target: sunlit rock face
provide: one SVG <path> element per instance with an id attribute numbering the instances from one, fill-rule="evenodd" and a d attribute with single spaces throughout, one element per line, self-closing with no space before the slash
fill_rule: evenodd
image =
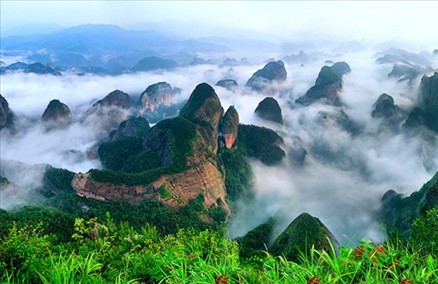
<path id="1" fill-rule="evenodd" d="M 233 106 L 230 106 L 226 112 L 222 120 L 219 132 L 220 137 L 222 138 L 226 148 L 228 149 L 232 148 L 232 147 L 234 143 L 237 138 L 239 125 L 239 116 L 236 110 Z"/>
<path id="2" fill-rule="evenodd" d="M 172 87 L 169 83 L 165 82 L 158 82 L 147 87 L 145 91 L 141 94 L 140 99 L 141 108 L 140 112 L 142 113 L 148 110 L 153 111 L 157 109 L 161 105 L 170 106 L 173 102 L 175 93 Z"/>

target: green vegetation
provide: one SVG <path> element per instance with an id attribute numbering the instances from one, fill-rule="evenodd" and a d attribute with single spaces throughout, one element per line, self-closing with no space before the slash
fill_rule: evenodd
<path id="1" fill-rule="evenodd" d="M 193 143 L 197 136 L 196 130 L 192 123 L 181 117 L 175 117 L 175 118 L 163 120 L 150 129 L 148 131 L 143 141 L 137 137 L 129 137 L 113 142 L 104 143 L 99 148 L 99 155 L 103 164 L 108 169 L 100 170 L 91 170 L 90 175 L 93 180 L 117 184 L 136 185 L 148 184 L 154 181 L 164 174 L 172 174 L 179 173 L 187 169 L 187 158 L 193 155 Z"/>
<path id="2" fill-rule="evenodd" d="M 323 66 L 320 71 L 316 80 L 315 85 L 320 85 L 331 84 L 336 82 L 340 80 L 340 79 L 336 73 L 331 67 L 327 66 Z"/>
<path id="3" fill-rule="evenodd" d="M 206 83 L 202 83 L 197 85 L 195 89 L 192 93 L 188 101 L 185 105 L 180 111 L 180 116 L 184 117 L 190 120 L 196 117 L 196 115 L 200 108 L 203 106 L 207 99 L 212 98 L 216 98 L 217 102 L 219 100 L 214 90 L 211 86 Z M 220 106 L 220 101 L 219 104 Z"/>
<path id="4" fill-rule="evenodd" d="M 421 216 L 424 216 L 425 212 L 433 208 L 438 205 L 438 172 L 432 179 L 422 186 L 420 190 L 412 193 L 409 197 L 404 197 L 392 190 L 389 191 L 383 196 L 382 201 L 383 205 L 381 211 L 383 220 L 385 224 L 389 234 L 396 232 L 400 233 L 405 238 L 410 237 L 412 232 L 411 227 L 412 221 Z"/>
<path id="5" fill-rule="evenodd" d="M 436 254 L 426 254 L 415 251 L 412 243 L 393 240 L 377 245 L 365 240 L 354 248 L 340 246 L 338 254 L 333 247 L 329 253 L 312 248 L 307 255 L 303 254 L 297 261 L 291 261 L 281 256 L 275 257 L 267 252 L 261 252 L 259 256 L 248 258 L 239 257 L 239 245 L 234 241 L 224 238 L 222 231 L 182 229 L 172 234 L 161 235 L 155 226 L 145 224 L 138 230 L 125 223 L 116 224 L 108 213 L 103 221 L 93 218 L 87 220 L 79 218 L 74 221 L 71 239 L 68 243 L 58 243 L 51 234 L 45 232 L 38 226 L 19 226 L 13 224 L 7 234 L 1 238 L 0 255 L 0 282 L 5 283 L 193 283 L 434 283 L 438 280 L 438 260 Z"/>
<path id="6" fill-rule="evenodd" d="M 243 147 L 246 155 L 250 157 L 253 157 L 258 159 L 265 164 L 270 165 L 274 165 L 279 163 L 285 156 L 285 152 L 278 146 L 283 143 L 283 139 L 274 131 L 270 129 L 264 127 L 260 127 L 252 125 L 246 125 L 240 124 L 239 128 L 237 140 L 238 146 Z"/>
<path id="7" fill-rule="evenodd" d="M 58 190 L 65 191 L 71 191 L 72 189 L 71 184 L 72 178 L 73 180 L 74 173 L 68 170 L 50 167 L 46 170 L 45 174 L 45 178 L 46 184 L 48 181 L 50 189 L 55 188 Z"/>
<path id="8" fill-rule="evenodd" d="M 103 166 L 108 169 L 119 171 L 123 169 L 128 159 L 134 157 L 143 151 L 144 149 L 141 137 L 126 137 L 119 140 L 110 142 L 103 143 L 99 146 L 98 153 Z"/>
<path id="9" fill-rule="evenodd" d="M 234 147 L 230 149 L 220 149 L 219 154 L 219 160 L 225 169 L 225 182 L 227 193 L 227 199 L 233 202 L 242 199 L 246 200 L 252 197 L 251 185 L 252 173 L 251 168 L 243 151 L 243 147 Z"/>

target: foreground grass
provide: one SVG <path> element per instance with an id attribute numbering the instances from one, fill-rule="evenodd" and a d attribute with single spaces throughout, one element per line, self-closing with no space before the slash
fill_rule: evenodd
<path id="1" fill-rule="evenodd" d="M 0 283 L 221 283 L 313 283 L 438 283 L 438 260 L 436 255 L 428 254 L 409 243 L 400 241 L 391 241 L 378 245 L 364 240 L 356 248 L 342 247 L 326 252 L 313 249 L 306 255 L 301 255 L 301 261 L 291 262 L 280 256 L 273 256 L 266 252 L 265 256 L 244 259 L 239 256 L 239 248 L 237 243 L 224 237 L 222 232 L 183 230 L 174 235 L 160 236 L 155 227 L 147 226 L 138 232 L 127 224 L 114 225 L 110 217 L 105 224 L 98 223 L 96 219 L 87 220 L 77 219 L 75 223 L 75 232 L 70 243 L 60 243 L 53 236 L 41 234 L 38 228 L 25 227 L 18 229 L 14 226 L 1 242 L 0 251 Z"/>

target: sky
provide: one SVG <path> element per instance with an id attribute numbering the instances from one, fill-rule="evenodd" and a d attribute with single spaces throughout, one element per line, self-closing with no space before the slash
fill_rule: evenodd
<path id="1" fill-rule="evenodd" d="M 17 27 L 32 25 L 56 24 L 68 27 L 83 24 L 115 24 L 125 28 L 139 27 L 140 23 L 169 23 L 194 24 L 193 29 L 182 26 L 189 34 L 204 36 L 201 31 L 208 32 L 215 27 L 230 29 L 252 30 L 262 37 L 283 40 L 295 40 L 305 35 L 325 35 L 352 39 L 360 41 L 387 41 L 396 40 L 437 43 L 435 17 L 438 10 L 438 2 L 434 1 L 322 1 L 17 1 L 1 0 L 1 31 L 5 34 Z"/>

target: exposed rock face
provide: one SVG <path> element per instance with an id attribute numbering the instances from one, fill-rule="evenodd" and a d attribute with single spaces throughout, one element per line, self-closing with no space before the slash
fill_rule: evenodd
<path id="1" fill-rule="evenodd" d="M 110 135 L 111 140 L 115 141 L 120 139 L 124 137 L 138 136 L 139 137 L 143 136 L 150 127 L 149 123 L 148 122 L 145 118 L 141 117 L 134 117 L 127 120 L 126 120 L 119 124 L 118 128 L 113 132 Z"/>
<path id="2" fill-rule="evenodd" d="M 156 199 L 169 206 L 174 207 L 185 206 L 191 200 L 202 194 L 204 199 L 204 206 L 207 210 L 211 206 L 222 206 L 225 211 L 230 212 L 225 200 L 226 193 L 223 169 L 219 169 L 217 158 L 218 130 L 223 111 L 219 99 L 210 85 L 204 83 L 196 87 L 187 103 L 181 111 L 181 116 L 161 121 L 148 130 L 141 138 L 129 136 L 117 141 L 104 143 L 99 148 L 99 155 L 103 164 L 112 170 L 93 171 L 85 175 L 77 174 L 72 181 L 72 185 L 77 194 L 101 200 L 114 199 L 121 199 L 133 203 L 138 203 L 147 199 Z"/>
<path id="3" fill-rule="evenodd" d="M 338 77 L 338 78 L 342 78 L 342 76 L 346 74 L 351 72 L 351 68 L 350 67 L 347 63 L 342 61 L 343 62 L 338 62 L 334 63 L 331 67 L 332 69 Z"/>
<path id="4" fill-rule="evenodd" d="M 12 111 L 10 110 L 9 105 L 6 99 L 0 94 L 0 130 L 6 127 L 6 128 L 13 129 L 14 127 L 13 121 L 14 119 L 14 115 Z"/>
<path id="5" fill-rule="evenodd" d="M 390 96 L 384 93 L 384 94 L 380 95 L 378 99 L 374 105 L 374 108 L 372 112 L 372 117 L 381 118 L 386 117 L 384 118 L 389 118 L 393 116 L 397 113 L 396 107 L 394 103 L 394 99 Z"/>
<path id="6" fill-rule="evenodd" d="M 229 149 L 233 146 L 234 143 L 237 138 L 239 125 L 239 116 L 236 110 L 233 106 L 230 106 L 226 112 L 222 120 L 220 127 L 219 134 L 220 136 L 223 140 L 226 148 Z"/>
<path id="7" fill-rule="evenodd" d="M 390 96 L 384 93 L 385 94 L 380 95 L 378 99 L 374 105 L 374 108 L 371 114 L 373 118 L 379 118 L 383 120 L 380 126 L 381 129 L 388 129 L 396 131 L 399 127 L 402 117 L 401 113 L 401 109 L 394 103 L 394 99 Z"/>
<path id="8" fill-rule="evenodd" d="M 152 199 L 159 200 L 168 206 L 176 208 L 183 207 L 188 204 L 190 200 L 194 199 L 203 193 L 204 198 L 204 205 L 207 210 L 212 206 L 219 206 L 216 201 L 220 200 L 228 212 L 229 210 L 225 198 L 226 194 L 224 177 L 214 164 L 205 161 L 204 163 L 178 174 L 170 175 L 164 175 L 154 182 L 144 185 L 129 185 L 95 181 L 91 178 L 89 173 L 83 174 L 75 174 L 71 184 L 76 193 L 80 196 L 101 200 L 124 200 L 134 204 L 137 204 L 143 201 Z M 164 189 L 172 195 L 166 198 L 160 194 L 160 189 Z"/>
<path id="9" fill-rule="evenodd" d="M 75 174 L 71 182 L 71 186 L 79 196 L 100 200 L 102 201 L 107 200 L 125 200 L 131 203 L 136 204 L 148 199 L 158 199 L 159 195 L 158 190 L 151 185 L 128 186 L 129 185 L 100 182 L 95 181 L 90 178 L 90 173 L 84 174 Z"/>
<path id="10" fill-rule="evenodd" d="M 250 87 L 253 90 L 258 91 L 262 91 L 272 83 L 276 82 L 280 83 L 285 81 L 287 77 L 287 72 L 284 66 L 283 61 L 280 60 L 276 61 L 272 61 L 268 63 L 261 69 L 255 72 L 249 80 L 247 81 L 246 86 Z"/>
<path id="11" fill-rule="evenodd" d="M 180 110 L 180 115 L 193 123 L 205 141 L 209 151 L 215 154 L 217 153 L 218 143 L 218 134 L 219 126 L 223 113 L 223 109 L 219 99 L 213 88 L 209 85 L 205 83 L 200 83 L 192 93 L 186 105 Z"/>
<path id="12" fill-rule="evenodd" d="M 393 231 L 393 229 L 397 229 L 404 237 L 408 237 L 411 232 L 411 225 L 413 220 L 417 218 L 426 211 L 438 205 L 438 172 L 432 179 L 422 186 L 420 190 L 413 193 L 408 197 L 404 197 L 393 190 L 387 191 L 382 198 L 381 213 L 388 231 Z"/>
<path id="13" fill-rule="evenodd" d="M 102 99 L 93 104 L 93 107 L 99 106 L 104 107 L 117 107 L 125 109 L 129 109 L 131 106 L 131 100 L 129 95 L 119 90 L 114 90 Z"/>
<path id="14" fill-rule="evenodd" d="M 238 86 L 238 84 L 235 80 L 231 79 L 221 79 L 223 80 L 219 80 L 216 84 L 216 86 L 219 86 L 224 88 L 230 91 L 231 91 L 235 90 Z"/>
<path id="15" fill-rule="evenodd" d="M 278 103 L 275 99 L 271 97 L 267 97 L 260 102 L 255 110 L 255 114 L 260 117 L 266 120 L 275 122 L 280 124 L 284 124 L 283 123 L 282 111 Z"/>
<path id="16" fill-rule="evenodd" d="M 312 246 L 319 250 L 331 251 L 330 241 L 335 246 L 337 246 L 337 242 L 332 234 L 319 219 L 314 217 L 307 213 L 303 213 L 296 218 L 295 218 L 289 226 L 276 238 L 270 250 L 274 255 L 283 255 L 290 260 L 298 260 L 299 252 L 308 252 Z"/>
<path id="17" fill-rule="evenodd" d="M 171 85 L 166 82 L 161 82 L 148 86 L 145 91 L 141 94 L 140 99 L 141 108 L 142 108 L 141 112 L 144 112 L 146 110 L 154 111 L 156 109 L 161 105 L 170 106 L 173 102 L 175 94 L 173 89 L 172 89 Z"/>
<path id="18" fill-rule="evenodd" d="M 97 131 L 104 133 L 109 131 L 117 127 L 123 121 L 127 119 L 129 114 L 128 111 L 131 106 L 131 99 L 129 95 L 119 90 L 115 90 L 106 96 L 102 99 L 98 101 L 87 111 L 86 116 L 86 121 L 95 127 Z"/>
<path id="19" fill-rule="evenodd" d="M 347 73 L 351 71 L 351 70 L 347 63 L 343 62 L 337 62 L 330 67 L 326 66 L 322 67 L 315 82 L 315 85 L 308 90 L 305 95 L 297 99 L 295 102 L 302 105 L 307 106 L 321 100 L 326 104 L 340 106 L 341 102 L 338 96 L 339 91 L 342 89 L 342 76 Z"/>
<path id="20" fill-rule="evenodd" d="M 420 107 L 427 112 L 435 114 L 438 114 L 438 72 L 435 72 L 433 76 L 429 77 L 425 76 L 422 77 L 420 85 Z"/>
<path id="21" fill-rule="evenodd" d="M 172 69 L 177 67 L 179 65 L 175 61 L 152 56 L 141 59 L 132 69 L 132 71 L 136 72 L 141 71 L 148 71 L 164 69 Z"/>
<path id="22" fill-rule="evenodd" d="M 420 85 L 420 91 L 419 102 L 418 106 L 413 109 L 409 115 L 404 125 L 405 127 L 410 128 L 414 127 L 423 126 L 435 131 L 438 132 L 438 74 L 436 71 L 433 76 L 429 77 L 425 76 L 422 77 Z"/>
<path id="23" fill-rule="evenodd" d="M 53 128 L 60 128 L 65 127 L 69 125 L 71 121 L 71 112 L 68 106 L 56 99 L 50 101 L 42 116 L 43 123 L 45 121 L 46 127 Z"/>
<path id="24" fill-rule="evenodd" d="M 406 81 L 410 83 L 414 80 L 420 75 L 425 73 L 428 72 L 428 69 L 418 65 L 402 64 L 395 64 L 394 63 L 393 68 L 389 74 L 388 73 L 388 77 L 393 78 L 397 78 L 399 82 Z"/>

